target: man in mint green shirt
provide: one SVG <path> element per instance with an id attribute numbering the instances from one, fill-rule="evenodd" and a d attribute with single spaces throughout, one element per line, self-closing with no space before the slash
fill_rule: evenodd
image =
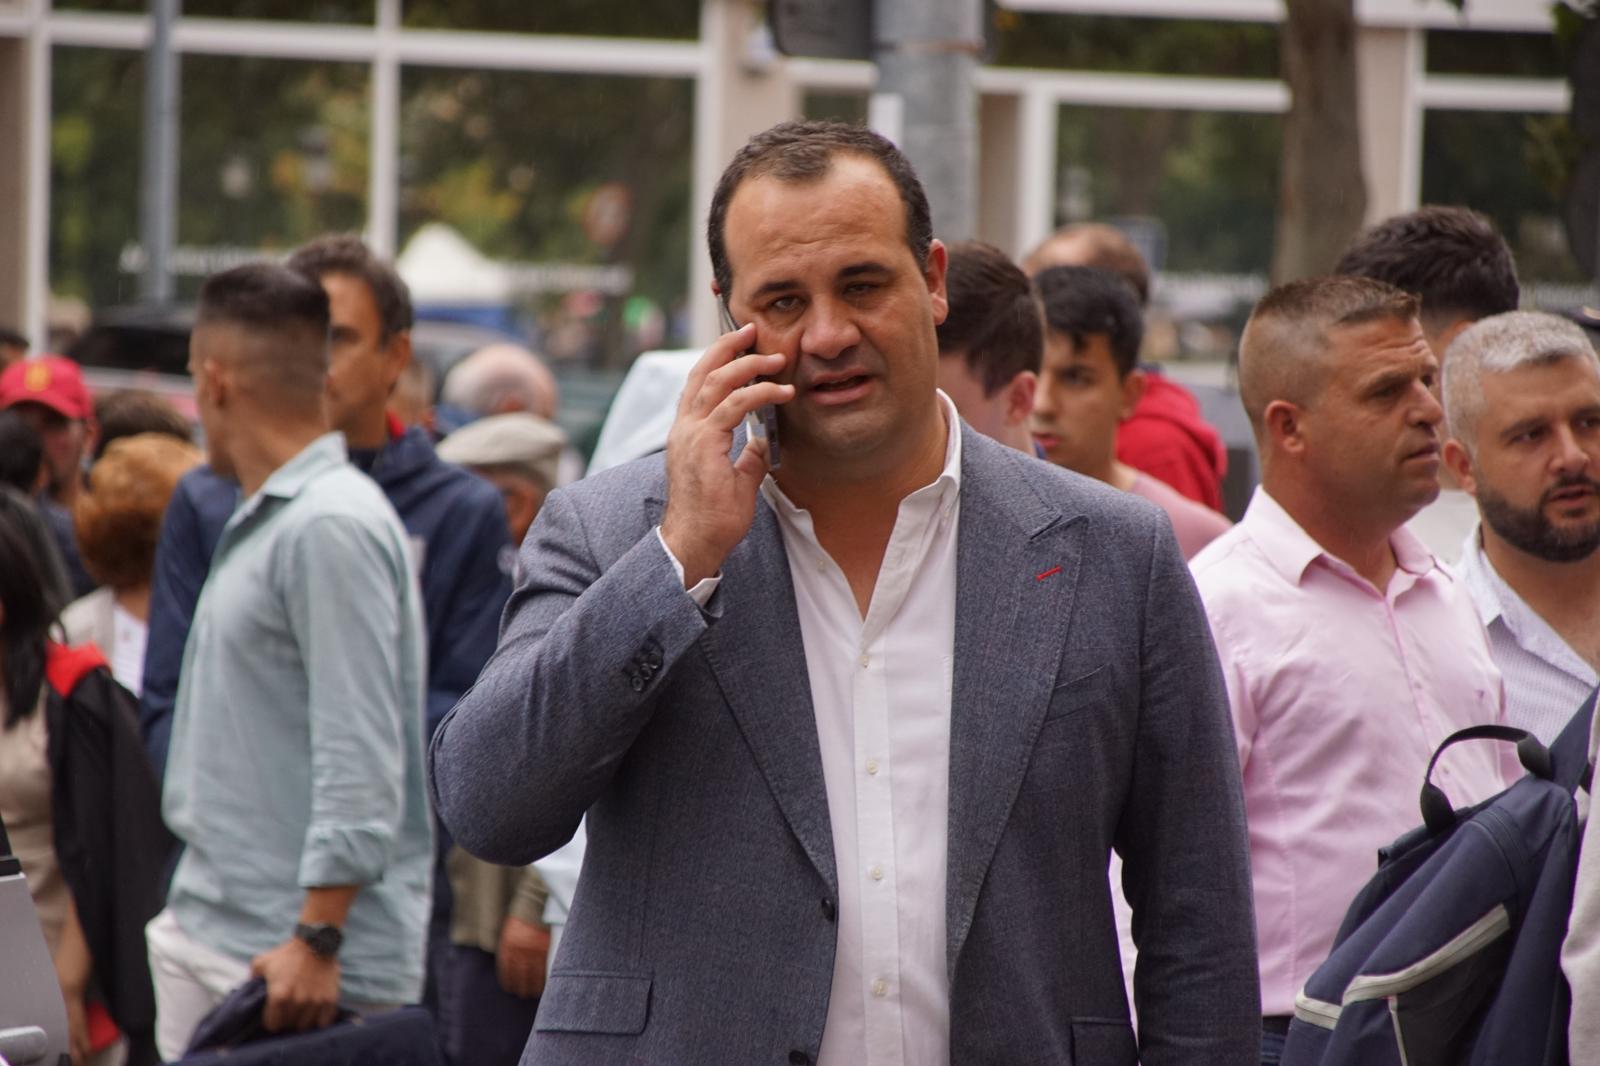
<path id="1" fill-rule="evenodd" d="M 323 400 L 328 361 L 328 300 L 320 285 L 286 268 L 256 263 L 212 276 L 203 287 L 189 359 L 212 468 L 240 481 L 242 502 L 224 531 L 186 645 L 163 799 L 165 820 L 186 845 L 164 910 L 147 931 L 158 1007 L 158 1044 L 164 1059 L 178 1059 L 205 1011 L 253 973 L 266 978 L 268 1029 L 297 1030 L 329 1024 L 339 1004 L 362 1011 L 414 1001 L 420 996 L 432 857 L 431 827 L 424 785 L 424 631 L 414 563 L 404 529 L 379 487 L 348 463 L 342 436 L 328 432 Z"/>

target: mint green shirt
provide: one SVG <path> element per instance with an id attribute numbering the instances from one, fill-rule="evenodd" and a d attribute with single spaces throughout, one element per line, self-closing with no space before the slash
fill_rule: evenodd
<path id="1" fill-rule="evenodd" d="M 420 996 L 431 883 L 432 833 L 425 786 L 425 637 L 420 596 L 406 531 L 379 487 L 348 463 L 342 435 L 321 436 L 272 475 L 258 492 L 240 504 L 225 528 L 198 603 L 184 655 L 163 794 L 163 816 L 186 847 L 169 893 L 168 907 L 189 937 L 243 961 L 290 938 L 308 887 L 361 885 L 345 923 L 340 997 L 358 1003 L 414 1003 Z"/>

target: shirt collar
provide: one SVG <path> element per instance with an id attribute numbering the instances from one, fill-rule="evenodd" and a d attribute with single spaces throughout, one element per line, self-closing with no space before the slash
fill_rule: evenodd
<path id="1" fill-rule="evenodd" d="M 1479 527 L 1475 526 L 1466 543 L 1459 565 L 1460 573 L 1485 629 L 1501 625 L 1517 645 L 1529 654 L 1588 685 L 1594 684 L 1596 672 L 1500 575 L 1483 550 Z"/>
<path id="2" fill-rule="evenodd" d="M 1483 552 L 1481 540 L 1481 527 L 1475 524 L 1465 541 L 1457 566 L 1457 571 L 1473 602 L 1481 621 L 1486 628 L 1505 613 L 1504 598 L 1506 594 L 1515 595 L 1494 570 Z"/>
<path id="3" fill-rule="evenodd" d="M 962 452 L 962 424 L 952 400 L 941 389 L 936 391 L 947 432 L 945 463 L 939 475 L 928 485 L 915 491 L 911 496 L 918 497 L 928 494 L 937 495 L 941 509 L 953 506 L 959 496 Z M 801 511 L 782 491 L 773 476 L 769 473 L 762 483 L 762 490 L 769 503 L 783 514 L 791 516 Z"/>
<path id="4" fill-rule="evenodd" d="M 1300 584 L 1308 568 L 1321 557 L 1341 567 L 1347 566 L 1327 553 L 1263 487 L 1258 485 L 1241 524 L 1247 527 L 1251 536 L 1271 565 L 1293 584 Z M 1389 538 L 1398 568 L 1416 578 L 1436 569 L 1447 575 L 1427 548 L 1408 528 L 1401 526 Z"/>
<path id="5" fill-rule="evenodd" d="M 311 479 L 329 469 L 345 463 L 348 455 L 343 434 L 336 431 L 318 437 L 270 475 L 259 491 L 257 495 L 288 499 L 294 498 Z"/>

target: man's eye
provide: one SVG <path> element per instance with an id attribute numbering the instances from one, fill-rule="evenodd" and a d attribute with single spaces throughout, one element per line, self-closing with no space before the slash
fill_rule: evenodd
<path id="1" fill-rule="evenodd" d="M 777 298 L 767 305 L 767 310 L 782 313 L 791 311 L 798 307 L 799 303 L 799 299 L 794 296 L 783 296 Z"/>

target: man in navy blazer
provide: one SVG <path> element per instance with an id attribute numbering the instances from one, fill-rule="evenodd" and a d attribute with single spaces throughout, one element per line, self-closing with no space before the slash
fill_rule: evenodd
<path id="1" fill-rule="evenodd" d="M 1148 504 L 989 441 L 964 426 L 935 384 L 947 254 L 932 235 L 926 198 L 904 155 L 873 132 L 830 123 L 785 123 L 753 138 L 726 169 L 712 202 L 708 235 L 718 294 L 741 327 L 712 344 L 688 378 L 666 451 L 552 493 L 528 539 L 495 656 L 434 737 L 431 776 L 438 812 L 456 841 L 487 860 L 524 864 L 562 845 L 586 813 L 589 852 L 523 1063 L 930 1065 L 996 1063 L 1249 1063 L 1257 1057 L 1261 1025 L 1242 796 L 1221 674 L 1195 590 L 1166 519 Z M 1105 868 L 1112 848 L 1122 856 L 1137 948 L 1138 1035 L 1130 1023 Z M 778 462 L 766 435 L 741 427 L 764 404 L 777 406 Z"/>

